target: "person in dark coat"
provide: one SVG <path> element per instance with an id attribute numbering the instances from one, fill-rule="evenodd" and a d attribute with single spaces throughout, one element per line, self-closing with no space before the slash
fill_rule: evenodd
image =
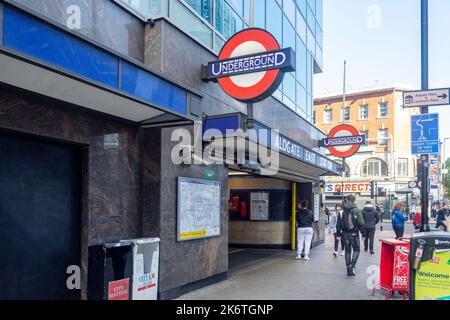
<path id="1" fill-rule="evenodd" d="M 364 219 L 361 212 L 355 203 L 356 197 L 352 195 L 347 197 L 347 201 L 344 205 L 344 210 L 341 218 L 337 226 L 337 233 L 342 235 L 342 239 L 344 240 L 345 252 L 345 257 L 347 268 L 347 276 L 355 276 L 354 270 L 360 254 L 360 231 L 364 239 L 365 237 L 365 228 Z M 338 240 L 341 240 L 339 236 Z"/>
<path id="2" fill-rule="evenodd" d="M 441 229 L 445 231 L 448 231 L 448 224 L 446 218 L 448 214 L 448 207 L 445 203 L 437 213 L 436 222 L 436 229 Z"/>
<path id="3" fill-rule="evenodd" d="M 365 237 L 364 242 L 364 249 L 366 253 L 370 249 L 370 253 L 374 255 L 374 241 L 376 229 L 376 226 L 380 220 L 380 215 L 378 211 L 373 207 L 370 201 L 368 201 L 362 211 L 363 219 L 364 217 L 366 239 Z"/>
<path id="4" fill-rule="evenodd" d="M 309 255 L 312 241 L 314 233 L 313 227 L 314 217 L 313 213 L 308 209 L 308 200 L 303 200 L 300 204 L 300 208 L 297 212 L 296 218 L 297 220 L 297 255 L 296 259 L 301 261 L 303 249 L 305 253 L 303 260 L 310 260 Z"/>

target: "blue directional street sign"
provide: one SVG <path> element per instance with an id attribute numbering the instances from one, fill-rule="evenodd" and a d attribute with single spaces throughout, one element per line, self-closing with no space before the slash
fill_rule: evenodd
<path id="1" fill-rule="evenodd" d="M 439 119 L 438 114 L 427 114 L 412 116 L 412 154 L 435 154 L 439 153 Z"/>

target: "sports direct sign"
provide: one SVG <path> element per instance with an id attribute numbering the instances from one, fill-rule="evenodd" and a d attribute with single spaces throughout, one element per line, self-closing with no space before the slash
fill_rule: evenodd
<path id="1" fill-rule="evenodd" d="M 366 135 L 360 135 L 358 130 L 354 127 L 350 125 L 341 125 L 332 129 L 329 134 L 327 138 L 321 140 L 321 146 L 325 147 L 335 156 L 341 158 L 346 158 L 351 156 L 355 154 L 359 149 L 361 145 L 366 143 Z"/>
<path id="2" fill-rule="evenodd" d="M 248 103 L 262 101 L 274 93 L 281 83 L 285 72 L 290 72 L 295 71 L 295 54 L 291 48 L 286 48 L 282 49 L 273 35 L 263 29 L 252 28 L 241 31 L 228 40 L 221 51 L 219 55 L 218 61 L 210 62 L 204 72 L 203 77 L 204 81 L 217 81 L 223 90 L 229 95 L 237 100 Z"/>

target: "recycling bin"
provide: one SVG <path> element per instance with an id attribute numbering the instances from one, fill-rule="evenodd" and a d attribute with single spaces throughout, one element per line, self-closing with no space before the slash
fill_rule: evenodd
<path id="1" fill-rule="evenodd" d="M 405 299 L 406 298 L 409 290 L 409 261 L 410 243 L 408 238 L 404 238 L 402 239 L 384 239 L 379 241 L 382 241 L 380 263 L 380 288 L 386 291 L 386 299 L 389 299 L 390 293 L 394 293 L 396 291 L 403 293 Z"/>
<path id="2" fill-rule="evenodd" d="M 128 240 L 120 241 L 124 244 L 131 244 L 132 248 L 133 258 L 132 293 L 132 300 L 157 300 L 159 268 L 159 248 L 160 238 L 149 238 L 147 239 Z"/>
<path id="3" fill-rule="evenodd" d="M 410 265 L 410 299 L 415 300 L 450 300 L 450 233 L 439 231 L 433 232 L 417 233 L 412 236 L 411 241 L 411 248 L 409 257 Z"/>
<path id="4" fill-rule="evenodd" d="M 131 296 L 131 292 L 133 269 L 133 247 L 131 243 L 113 243 L 109 244 L 90 246 L 88 250 L 88 300 L 130 300 Z"/>

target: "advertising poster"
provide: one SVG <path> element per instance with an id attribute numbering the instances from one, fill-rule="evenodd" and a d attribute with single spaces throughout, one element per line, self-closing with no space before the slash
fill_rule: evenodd
<path id="1" fill-rule="evenodd" d="M 416 300 L 450 300 L 450 250 L 437 250 L 433 253 L 433 257 L 430 261 L 422 262 L 416 273 L 415 284 L 415 296 Z"/>
<path id="2" fill-rule="evenodd" d="M 317 222 L 320 220 L 320 194 L 314 194 L 314 221 Z"/>
<path id="3" fill-rule="evenodd" d="M 408 291 L 409 269 L 409 248 L 406 246 L 396 246 L 394 257 L 393 283 L 393 287 L 395 290 L 404 291 Z"/>
<path id="4" fill-rule="evenodd" d="M 124 279 L 108 283 L 108 300 L 129 300 L 129 282 L 130 284 L 129 278 L 125 278 L 127 279 Z"/>
<path id="5" fill-rule="evenodd" d="M 430 184 L 431 189 L 438 189 L 439 187 L 439 178 L 440 174 L 439 169 L 439 163 L 438 156 L 436 155 L 431 155 L 430 158 L 430 166 L 429 170 L 430 174 Z"/>

